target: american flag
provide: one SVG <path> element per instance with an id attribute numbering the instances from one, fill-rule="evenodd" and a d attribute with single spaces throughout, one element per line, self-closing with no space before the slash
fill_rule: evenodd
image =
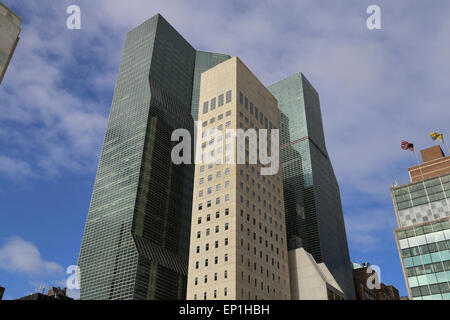
<path id="1" fill-rule="evenodd" d="M 403 139 L 401 143 L 401 147 L 403 150 L 407 150 L 414 151 L 414 144 L 412 144 L 404 140 Z"/>

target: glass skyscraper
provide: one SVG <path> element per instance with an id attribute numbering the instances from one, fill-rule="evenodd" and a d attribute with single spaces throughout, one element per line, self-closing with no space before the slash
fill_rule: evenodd
<path id="1" fill-rule="evenodd" d="M 159 14 L 129 32 L 126 40 L 100 159 L 78 261 L 81 274 L 81 299 L 185 299 L 187 279 L 194 165 L 174 165 L 171 160 L 172 147 L 177 143 L 171 141 L 171 134 L 177 127 L 189 130 L 193 137 L 194 123 L 192 105 L 199 92 L 199 74 L 229 57 L 197 51 Z"/>
<path id="2" fill-rule="evenodd" d="M 355 299 L 353 281 L 339 187 L 326 148 L 319 99 L 319 95 L 302 73 L 298 73 L 274 84 L 268 88 L 278 101 L 280 128 L 281 160 L 283 173 L 287 236 L 289 240 L 294 237 L 301 237 L 303 246 L 314 258 L 317 263 L 324 262 L 345 294 L 348 299 Z"/>
<path id="3" fill-rule="evenodd" d="M 411 183 L 390 188 L 399 227 L 395 230 L 395 234 L 409 297 L 414 300 L 450 300 L 450 161 L 450 157 L 444 157 L 441 150 L 442 156 L 435 157 L 432 155 L 431 159 L 419 167 L 410 168 Z M 436 147 L 421 151 L 424 161 L 431 152 L 436 151 Z"/>

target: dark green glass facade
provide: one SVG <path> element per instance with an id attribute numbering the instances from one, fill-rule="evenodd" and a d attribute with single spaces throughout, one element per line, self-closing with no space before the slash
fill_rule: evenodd
<path id="1" fill-rule="evenodd" d="M 189 246 L 194 165 L 174 165 L 171 160 L 172 147 L 177 143 L 171 141 L 172 131 L 178 128 L 185 128 L 193 134 L 194 123 L 191 115 L 192 97 L 198 94 L 193 85 L 195 71 L 204 67 L 196 67 L 196 50 L 160 15 L 156 15 L 128 33 L 124 49 L 91 201 L 78 261 L 81 274 L 81 299 L 185 299 Z"/>
<path id="2" fill-rule="evenodd" d="M 312 254 L 317 263 L 324 262 L 346 295 L 348 299 L 355 299 L 354 287 L 343 214 L 339 188 L 326 148 L 318 93 L 300 72 L 272 85 L 268 88 L 277 100 L 280 113 L 280 129 L 281 163 L 283 172 L 287 235 L 289 240 L 294 236 L 301 238 L 304 248 Z"/>

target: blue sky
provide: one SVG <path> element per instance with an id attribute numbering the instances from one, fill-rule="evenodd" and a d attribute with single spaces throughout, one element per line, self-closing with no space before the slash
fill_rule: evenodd
<path id="1" fill-rule="evenodd" d="M 427 135 L 432 131 L 449 132 L 450 70 L 450 2 L 443 0 L 430 2 L 410 0 L 386 1 L 289 0 L 285 1 L 146 1 L 142 0 L 50 1 L 3 0 L 23 18 L 21 39 L 0 90 L 0 284 L 6 288 L 5 299 L 26 295 L 41 285 L 64 285 L 68 266 L 76 264 L 123 45 L 127 31 L 159 12 L 197 49 L 238 55 L 266 86 L 302 70 L 320 94 L 327 146 L 341 188 L 351 259 L 358 262 L 367 261 L 380 266 L 382 282 L 396 286 L 404 296 L 406 292 L 393 233 L 396 223 L 389 191 L 391 182 L 408 183 L 407 168 L 415 163 L 413 155 L 400 149 L 400 139 L 411 140 L 420 150 L 433 144 Z M 366 9 L 371 3 L 381 6 L 382 31 L 366 29 Z M 82 30 L 66 29 L 66 7 L 78 3 L 82 13 Z"/>

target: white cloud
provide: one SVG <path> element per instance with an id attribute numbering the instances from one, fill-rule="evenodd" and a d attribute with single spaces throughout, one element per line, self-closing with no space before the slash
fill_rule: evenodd
<path id="1" fill-rule="evenodd" d="M 19 179 L 28 177 L 33 176 L 32 170 L 29 164 L 22 160 L 13 158 L 6 156 L 0 154 L 0 175 L 5 175 L 13 179 Z"/>
<path id="2" fill-rule="evenodd" d="M 56 275 L 64 272 L 64 269 L 58 264 L 54 262 L 45 261 L 42 257 L 37 247 L 32 243 L 17 237 L 9 238 L 0 249 L 0 268 L 13 273 L 23 273 L 29 275 L 43 275 L 52 274 Z"/>

